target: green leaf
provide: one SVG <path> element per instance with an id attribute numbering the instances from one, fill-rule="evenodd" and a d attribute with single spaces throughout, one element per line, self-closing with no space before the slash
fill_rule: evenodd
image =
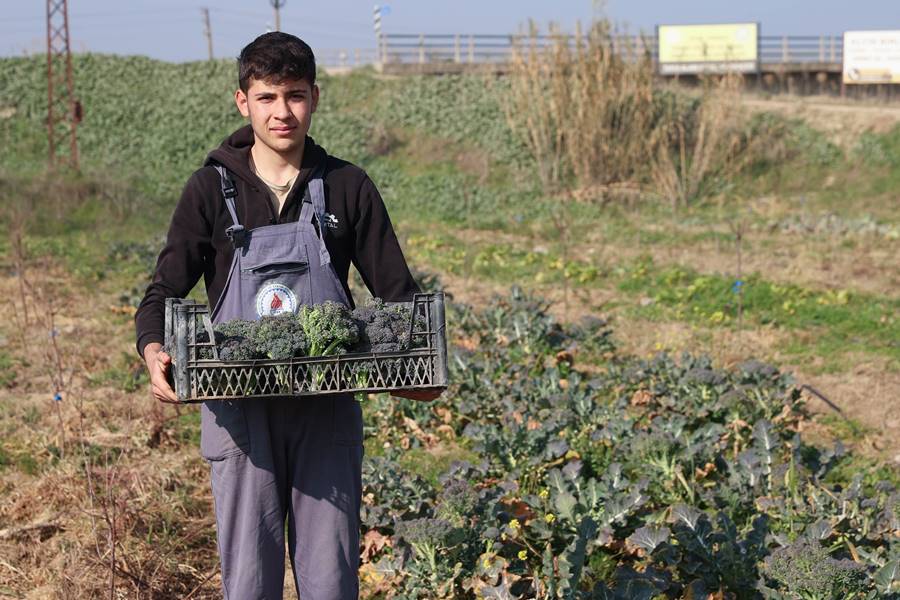
<path id="1" fill-rule="evenodd" d="M 879 591 L 884 592 L 892 592 L 893 582 L 900 580 L 900 559 L 889 562 L 875 572 L 874 578 L 875 584 Z"/>
<path id="2" fill-rule="evenodd" d="M 554 496 L 554 504 L 559 515 L 571 522 L 575 522 L 575 517 L 574 510 L 577 504 L 576 498 L 570 492 L 562 492 Z"/>
<path id="3" fill-rule="evenodd" d="M 659 545 L 667 541 L 671 532 L 667 527 L 651 526 L 639 527 L 633 534 L 626 539 L 626 542 L 632 546 L 643 549 L 647 554 L 651 554 Z"/>

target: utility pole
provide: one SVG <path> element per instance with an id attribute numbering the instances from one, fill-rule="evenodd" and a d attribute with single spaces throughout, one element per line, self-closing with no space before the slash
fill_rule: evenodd
<path id="1" fill-rule="evenodd" d="M 78 169 L 78 153 L 76 128 L 82 117 L 82 107 L 74 95 L 74 83 L 70 47 L 67 4 L 67 0 L 47 0 L 47 64 L 48 110 L 47 116 L 49 161 L 51 167 L 66 165 L 74 169 Z M 68 152 L 64 148 L 64 138 L 69 137 Z"/>
<path id="2" fill-rule="evenodd" d="M 281 31 L 280 22 L 280 10 L 285 4 L 286 0 L 270 0 L 271 5 L 274 9 L 275 19 L 275 31 Z"/>
<path id="3" fill-rule="evenodd" d="M 381 22 L 382 18 L 381 11 L 381 7 L 376 3 L 373 10 L 373 22 L 376 41 L 376 64 L 380 65 L 384 62 L 382 34 Z"/>
<path id="4" fill-rule="evenodd" d="M 204 24 L 204 34 L 207 40 L 208 52 L 208 56 L 210 61 L 214 60 L 213 51 L 213 47 L 211 27 L 210 21 L 209 10 L 206 6 L 200 10 L 203 12 Z"/>

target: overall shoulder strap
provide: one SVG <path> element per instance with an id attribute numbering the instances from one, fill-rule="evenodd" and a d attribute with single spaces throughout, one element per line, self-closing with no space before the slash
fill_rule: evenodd
<path id="1" fill-rule="evenodd" d="M 323 265 L 330 263 L 330 257 L 325 242 L 325 238 L 327 230 L 325 223 L 325 213 L 326 209 L 325 202 L 323 177 L 325 172 L 325 165 L 321 164 L 315 169 L 310 177 L 304 194 L 303 207 L 300 218 L 301 220 L 309 218 L 309 211 L 308 206 L 311 206 L 316 220 L 320 241 L 320 264 Z"/>
<path id="2" fill-rule="evenodd" d="M 236 187 L 226 168 L 219 164 L 212 164 L 220 176 L 222 192 L 227 208 L 234 224 L 226 229 L 226 233 L 235 248 L 242 247 L 246 240 L 246 232 L 244 228 L 240 223 L 236 212 L 234 199 L 237 195 Z"/>

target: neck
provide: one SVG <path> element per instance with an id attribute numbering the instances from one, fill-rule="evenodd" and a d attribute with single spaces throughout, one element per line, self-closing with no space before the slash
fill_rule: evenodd
<path id="1" fill-rule="evenodd" d="M 298 148 L 290 152 L 280 153 L 259 142 L 259 140 L 255 140 L 250 150 L 253 161 L 258 173 L 267 180 L 280 184 L 293 178 L 299 172 L 304 152 L 305 142 Z"/>

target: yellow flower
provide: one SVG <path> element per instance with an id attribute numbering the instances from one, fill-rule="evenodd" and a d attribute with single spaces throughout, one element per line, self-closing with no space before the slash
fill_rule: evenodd
<path id="1" fill-rule="evenodd" d="M 523 561 L 527 559 L 527 551 L 525 550 L 520 550 L 517 555 L 519 559 Z"/>
<path id="2" fill-rule="evenodd" d="M 512 519 L 509 523 L 509 527 L 514 530 L 518 530 L 520 528 L 520 524 L 518 520 L 516 519 Z"/>
<path id="3" fill-rule="evenodd" d="M 549 497 L 549 490 L 545 488 L 540 490 L 538 494 L 540 498 L 545 499 Z"/>
<path id="4" fill-rule="evenodd" d="M 552 513 L 547 513 L 544 518 L 547 523 L 553 523 L 556 519 L 555 515 Z"/>

